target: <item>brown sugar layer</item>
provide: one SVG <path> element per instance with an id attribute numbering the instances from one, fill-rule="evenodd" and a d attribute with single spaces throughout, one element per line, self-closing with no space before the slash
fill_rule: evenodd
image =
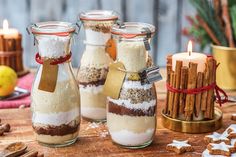
<path id="1" fill-rule="evenodd" d="M 120 93 L 120 99 L 129 100 L 132 104 L 141 103 L 145 101 L 149 101 L 148 102 L 152 100 L 156 99 L 155 90 L 154 88 L 146 89 L 137 89 L 135 88 L 125 89 L 123 87 Z"/>
<path id="2" fill-rule="evenodd" d="M 137 116 L 154 116 L 156 112 L 156 106 L 151 106 L 147 109 L 143 110 L 145 109 L 131 109 L 124 106 L 118 105 L 110 101 L 108 103 L 108 112 L 113 113 L 120 115 Z"/>
<path id="3" fill-rule="evenodd" d="M 99 81 L 100 80 L 105 80 L 108 72 L 108 68 L 102 68 L 86 67 L 82 67 L 79 69 L 78 78 L 79 82 L 86 82 L 86 83 Z"/>
<path id="4" fill-rule="evenodd" d="M 35 125 L 34 123 L 33 127 L 34 131 L 38 134 L 48 135 L 55 136 L 63 136 L 69 134 L 71 134 L 77 132 L 79 127 L 79 123 L 75 120 L 71 121 L 71 122 L 67 124 L 63 124 L 59 126 L 49 125 Z"/>

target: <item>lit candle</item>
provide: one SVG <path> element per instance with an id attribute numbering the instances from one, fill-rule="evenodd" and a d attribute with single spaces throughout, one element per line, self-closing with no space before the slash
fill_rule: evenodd
<path id="1" fill-rule="evenodd" d="M 9 28 L 9 25 L 7 20 L 5 19 L 3 22 L 3 29 L 0 29 L 0 35 L 4 35 L 4 38 L 17 38 L 19 34 L 18 30 L 13 28 Z"/>
<path id="2" fill-rule="evenodd" d="M 192 41 L 189 41 L 188 46 L 188 52 L 184 52 L 175 54 L 172 56 L 172 70 L 175 71 L 176 61 L 179 60 L 177 61 L 181 61 L 183 62 L 183 66 L 187 66 L 188 68 L 189 62 L 197 63 L 198 64 L 197 69 L 198 72 L 204 72 L 205 68 L 205 64 L 207 56 L 206 55 L 202 53 L 192 52 Z"/>

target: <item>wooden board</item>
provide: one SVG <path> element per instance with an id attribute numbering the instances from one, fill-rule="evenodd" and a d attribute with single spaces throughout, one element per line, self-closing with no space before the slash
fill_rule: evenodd
<path id="1" fill-rule="evenodd" d="M 8 109 L 0 110 L 0 116 L 3 123 L 10 123 L 12 127 L 12 131 L 4 136 L 0 136 L 0 149 L 2 149 L 6 144 L 17 141 L 22 141 L 26 142 L 29 146 L 42 152 L 47 156 L 52 156 L 57 157 L 66 156 L 70 157 L 77 156 L 125 156 L 129 157 L 134 156 L 159 156 L 168 157 L 174 155 L 179 156 L 172 152 L 169 152 L 165 149 L 166 145 L 174 139 L 184 140 L 188 139 L 192 145 L 194 147 L 195 151 L 191 153 L 186 153 L 181 156 L 201 156 L 202 151 L 206 148 L 206 144 L 204 143 L 203 138 L 206 134 L 186 134 L 175 132 L 169 130 L 164 128 L 161 124 L 161 119 L 160 112 L 164 106 L 165 100 L 158 100 L 157 128 L 153 143 L 149 147 L 142 149 L 135 150 L 125 149 L 113 144 L 109 136 L 104 137 L 102 134 L 107 131 L 105 125 L 101 125 L 97 128 L 92 128 L 88 126 L 92 123 L 82 120 L 79 138 L 78 142 L 71 146 L 63 148 L 50 148 L 39 145 L 34 139 L 33 131 L 31 125 L 31 114 L 29 108 L 25 109 Z M 221 132 L 231 124 L 236 122 L 230 120 L 231 115 L 236 109 L 236 105 L 224 105 L 222 109 L 224 113 L 223 127 L 218 131 Z"/>

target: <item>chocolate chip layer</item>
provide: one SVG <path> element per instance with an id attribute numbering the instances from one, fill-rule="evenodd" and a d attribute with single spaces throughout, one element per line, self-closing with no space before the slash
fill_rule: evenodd
<path id="1" fill-rule="evenodd" d="M 33 124 L 33 128 L 36 133 L 39 134 L 55 136 L 62 136 L 74 133 L 78 131 L 79 127 L 79 122 L 78 124 L 75 120 L 73 121 L 68 124 L 63 124 L 59 126 L 47 125 L 43 126 L 41 125 L 42 126 L 37 126 Z"/>
<path id="2" fill-rule="evenodd" d="M 84 86 L 85 87 L 86 87 L 90 85 L 96 86 L 103 85 L 104 85 L 105 81 L 105 79 L 101 79 L 103 80 L 94 81 L 88 82 L 90 83 L 84 82 L 79 82 L 79 84 Z"/>
<path id="3" fill-rule="evenodd" d="M 127 108 L 123 106 L 118 105 L 110 101 L 108 103 L 108 112 L 113 113 L 120 115 L 136 116 L 154 116 L 156 113 L 156 105 L 154 106 L 152 106 L 145 110 L 141 109 L 133 109 Z"/>
<path id="4" fill-rule="evenodd" d="M 96 82 L 101 80 L 105 80 L 108 72 L 108 68 L 97 68 L 91 67 L 93 68 L 85 67 L 81 67 L 79 70 L 78 74 L 78 78 L 79 82 L 84 83 Z"/>
<path id="5" fill-rule="evenodd" d="M 130 102 L 134 104 L 139 103 L 141 103 L 145 101 L 149 101 L 148 102 L 156 98 L 155 90 L 153 86 L 152 88 L 148 89 L 138 89 L 134 88 L 132 89 L 128 89 L 122 88 L 121 92 L 120 93 L 120 99 L 129 100 L 130 100 Z"/>

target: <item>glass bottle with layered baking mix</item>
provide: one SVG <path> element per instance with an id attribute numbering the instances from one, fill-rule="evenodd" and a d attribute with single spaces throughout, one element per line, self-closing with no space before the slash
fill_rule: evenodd
<path id="1" fill-rule="evenodd" d="M 86 40 L 85 38 L 84 44 L 86 45 L 85 50 L 82 56 L 81 60 L 81 64 L 79 69 L 77 78 L 79 83 L 81 98 L 81 113 L 84 118 L 89 120 L 96 121 L 101 121 L 106 119 L 106 96 L 102 95 L 103 87 L 104 83 L 106 79 L 109 64 L 113 62 L 113 57 L 115 56 L 114 52 L 110 46 L 113 42 L 110 31 L 112 25 L 116 22 L 118 18 L 117 14 L 113 11 L 99 10 L 94 10 L 90 11 L 81 13 L 79 17 L 82 22 L 85 32 Z"/>
<path id="2" fill-rule="evenodd" d="M 32 113 L 32 124 L 36 136 L 36 140 L 40 143 L 48 146 L 57 147 L 69 145 L 73 143 L 77 140 L 80 122 L 80 98 L 79 89 L 74 75 L 73 74 L 70 60 L 71 56 L 71 44 L 73 35 L 75 31 L 75 25 L 65 22 L 42 22 L 34 24 L 30 27 L 30 30 L 34 36 L 38 51 L 35 58 L 39 66 L 32 89 L 31 97 L 32 101 L 31 107 Z"/>
<path id="3" fill-rule="evenodd" d="M 155 27 L 149 24 L 141 23 L 125 22 L 122 26 L 118 25 L 114 25 L 111 31 L 112 35 L 116 41 L 117 53 L 117 57 L 116 61 L 123 63 L 125 70 L 126 74 L 118 99 L 114 99 L 108 96 L 107 107 L 107 123 L 109 132 L 114 143 L 130 148 L 140 148 L 144 147 L 148 145 L 152 142 L 155 132 L 156 128 L 156 97 L 155 88 L 153 83 L 146 83 L 141 81 L 142 77 L 138 73 L 148 68 L 153 69 L 149 66 L 151 65 L 148 58 L 148 52 L 149 42 L 155 32 Z"/>

